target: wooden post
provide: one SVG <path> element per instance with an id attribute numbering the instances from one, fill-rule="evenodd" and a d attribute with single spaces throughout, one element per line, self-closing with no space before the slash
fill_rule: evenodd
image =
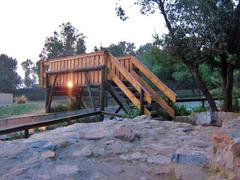
<path id="1" fill-rule="evenodd" d="M 106 70 L 105 66 L 104 66 L 101 71 L 101 78 L 100 93 L 100 111 L 104 111 L 105 109 L 105 84 Z M 104 114 L 99 115 L 101 116 L 101 120 L 104 120 Z"/>
<path id="2" fill-rule="evenodd" d="M 53 84 L 51 88 L 51 91 L 49 90 L 48 98 L 47 111 L 48 112 L 52 111 L 51 110 L 51 106 L 52 100 L 54 89 L 57 79 L 58 75 L 55 75 Z"/>
<path id="3" fill-rule="evenodd" d="M 140 112 L 142 116 L 144 113 L 144 92 L 142 88 L 141 87 L 140 96 Z"/>
<path id="4" fill-rule="evenodd" d="M 85 77 L 87 88 L 89 95 L 92 105 L 93 108 L 96 112 L 96 107 L 94 101 L 92 97 L 91 88 L 90 90 L 90 86 L 89 83 L 90 85 L 89 80 L 87 73 L 86 71 L 85 73 Z"/>
<path id="5" fill-rule="evenodd" d="M 28 138 L 29 136 L 29 131 L 30 130 L 26 129 L 24 131 L 24 138 Z"/>
<path id="6" fill-rule="evenodd" d="M 45 89 L 46 87 L 45 92 L 45 112 L 48 113 L 49 113 L 48 105 L 49 101 L 49 79 L 48 74 L 46 74 L 45 81 L 45 87 L 46 85 Z"/>

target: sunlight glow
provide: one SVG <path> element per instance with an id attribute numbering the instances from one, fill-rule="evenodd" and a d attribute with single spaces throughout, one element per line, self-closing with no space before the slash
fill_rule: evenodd
<path id="1" fill-rule="evenodd" d="M 72 81 L 68 81 L 67 83 L 67 87 L 71 89 L 73 86 L 73 82 Z"/>

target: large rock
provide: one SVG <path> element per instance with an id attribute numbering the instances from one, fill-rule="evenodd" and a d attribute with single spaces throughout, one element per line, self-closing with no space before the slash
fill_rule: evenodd
<path id="1" fill-rule="evenodd" d="M 201 152 L 186 148 L 181 148 L 177 150 L 176 153 L 174 153 L 171 159 L 172 162 L 180 164 L 185 164 L 197 166 L 203 166 L 207 165 L 208 161 L 207 157 Z"/>
<path id="2" fill-rule="evenodd" d="M 125 141 L 131 142 L 135 140 L 136 136 L 136 135 L 133 131 L 133 130 L 127 127 L 123 126 L 119 128 L 115 130 L 114 129 L 113 135 L 114 137 L 122 140 Z"/>
<path id="3" fill-rule="evenodd" d="M 214 140 L 213 149 L 213 166 L 217 168 L 221 171 L 228 176 L 228 179 L 235 180 L 240 179 L 240 136 L 239 129 L 240 121 L 237 119 L 229 121 L 228 121 L 224 123 L 224 127 L 221 128 L 215 131 L 213 135 L 213 142 Z M 233 127 L 232 124 L 236 124 Z"/>
<path id="4" fill-rule="evenodd" d="M 57 165 L 55 169 L 55 173 L 58 175 L 73 175 L 78 173 L 79 171 L 79 167 L 75 165 Z"/>

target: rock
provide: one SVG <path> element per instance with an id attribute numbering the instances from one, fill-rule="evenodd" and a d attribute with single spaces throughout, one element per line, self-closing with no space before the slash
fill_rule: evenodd
<path id="1" fill-rule="evenodd" d="M 92 152 L 89 148 L 85 147 L 79 151 L 77 151 L 73 152 L 73 156 L 75 156 L 88 157 L 92 155 Z"/>
<path id="2" fill-rule="evenodd" d="M 114 129 L 113 135 L 114 137 L 120 139 L 124 141 L 133 142 L 135 140 L 136 136 L 136 135 L 133 131 L 132 129 L 131 129 L 123 126 L 119 128 L 115 130 Z"/>
<path id="3" fill-rule="evenodd" d="M 203 166 L 207 164 L 207 157 L 203 154 L 200 152 L 196 151 L 186 148 L 180 148 L 173 154 L 171 158 L 171 162 L 177 163 L 180 164 L 186 164 L 198 166 Z"/>
<path id="4" fill-rule="evenodd" d="M 54 159 L 56 155 L 57 154 L 53 151 L 45 151 L 47 152 L 43 152 L 41 155 L 43 158 L 48 159 Z"/>
<path id="5" fill-rule="evenodd" d="M 171 158 L 166 156 L 160 155 L 156 155 L 158 156 L 151 156 L 147 158 L 147 163 L 164 164 L 167 164 L 171 162 Z"/>
<path id="6" fill-rule="evenodd" d="M 98 140 L 104 138 L 104 136 L 105 136 L 103 132 L 95 132 L 91 133 L 85 134 L 85 139 L 90 140 Z"/>
<path id="7" fill-rule="evenodd" d="M 118 156 L 121 158 L 119 159 L 131 161 L 132 160 L 139 160 L 144 161 L 147 157 L 147 155 L 139 152 L 135 152 L 137 153 L 134 153 L 126 155 L 122 155 Z"/>
<path id="8" fill-rule="evenodd" d="M 240 139 L 239 142 L 235 143 L 232 145 L 230 150 L 233 154 L 235 157 L 240 157 Z"/>
<path id="9" fill-rule="evenodd" d="M 34 142 L 29 142 L 27 145 L 31 148 L 37 149 L 37 150 L 41 151 L 54 150 L 55 148 L 55 146 L 51 143 L 47 141 L 32 141 Z"/>
<path id="10" fill-rule="evenodd" d="M 73 175 L 79 173 L 79 167 L 75 165 L 57 165 L 55 169 L 55 173 L 58 175 Z"/>
<path id="11" fill-rule="evenodd" d="M 202 168 L 198 167 L 190 166 L 180 165 L 176 165 L 175 168 L 175 173 L 176 179 L 181 180 L 206 180 L 208 176 L 208 175 Z"/>
<path id="12" fill-rule="evenodd" d="M 176 116 L 174 120 L 174 121 L 179 122 L 187 123 L 194 124 L 195 124 L 195 120 L 190 116 Z"/>
<path id="13" fill-rule="evenodd" d="M 171 171 L 169 167 L 159 167 L 159 168 L 155 170 L 155 174 L 158 175 L 162 176 L 163 175 L 167 175 L 171 173 Z"/>
<path id="14" fill-rule="evenodd" d="M 217 121 L 217 113 L 215 112 L 205 111 L 207 112 L 195 113 L 192 115 L 196 121 L 194 122 L 198 125 L 210 125 Z"/>
<path id="15" fill-rule="evenodd" d="M 105 175 L 99 172 L 95 172 L 90 178 L 90 180 L 109 180 L 109 178 Z"/>

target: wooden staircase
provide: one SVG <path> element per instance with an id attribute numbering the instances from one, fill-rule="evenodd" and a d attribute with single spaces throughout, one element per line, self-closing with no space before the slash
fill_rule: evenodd
<path id="1" fill-rule="evenodd" d="M 127 105 L 132 105 L 138 108 L 142 114 L 154 117 L 158 117 L 159 113 L 163 110 L 167 112 L 173 119 L 175 115 L 174 110 L 162 99 L 159 93 L 174 103 L 176 102 L 176 95 L 134 56 L 115 57 L 106 51 L 101 51 L 92 53 L 45 60 L 40 60 L 40 86 L 46 89 L 46 93 L 45 104 L 46 112 L 50 111 L 52 99 L 53 96 L 80 96 L 80 95 L 84 88 L 87 88 L 92 104 L 95 110 L 94 100 L 91 93 L 91 87 L 100 87 L 100 106 L 101 111 L 104 111 L 105 102 L 104 104 L 105 90 L 108 90 L 120 106 L 116 113 L 121 109 L 128 110 Z M 147 83 L 146 80 L 152 83 L 154 88 Z M 73 86 L 69 89 L 68 85 L 69 81 Z"/>
<path id="2" fill-rule="evenodd" d="M 172 91 L 162 82 L 149 70 L 134 56 L 127 56 L 116 58 L 109 54 L 107 66 L 108 72 L 108 79 L 114 90 L 127 104 L 131 102 L 135 106 L 139 109 L 141 113 L 150 116 L 154 118 L 158 118 L 162 110 L 164 110 L 173 118 L 175 117 L 175 113 L 173 109 L 161 98 L 157 91 L 152 88 L 144 81 L 143 76 L 155 85 L 158 90 L 170 100 L 174 103 L 176 102 L 176 94 Z"/>

